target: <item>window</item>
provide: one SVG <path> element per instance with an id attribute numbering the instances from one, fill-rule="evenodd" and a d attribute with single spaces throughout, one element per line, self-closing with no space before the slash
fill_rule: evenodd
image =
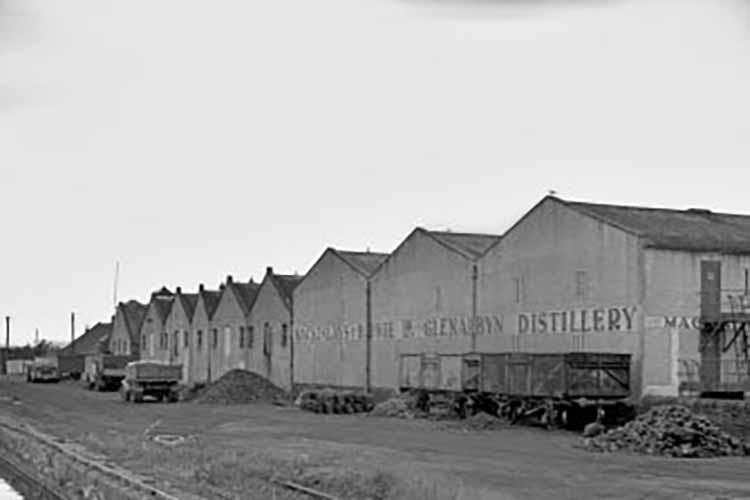
<path id="1" fill-rule="evenodd" d="M 585 297 L 587 292 L 587 275 L 586 271 L 578 270 L 575 274 L 575 293 L 576 297 Z"/>
<path id="2" fill-rule="evenodd" d="M 218 329 L 214 328 L 212 331 L 212 349 L 217 349 L 218 345 Z"/>
<path id="3" fill-rule="evenodd" d="M 124 340 L 122 350 L 123 354 L 127 354 L 128 350 L 128 344 L 127 340 Z"/>
<path id="4" fill-rule="evenodd" d="M 264 325 L 263 338 L 263 351 L 265 356 L 270 356 L 272 349 L 272 329 L 270 323 L 266 322 Z"/>
<path id="5" fill-rule="evenodd" d="M 175 357 L 179 356 L 179 330 L 178 330 L 174 332 L 173 339 L 173 354 Z"/>
<path id="6" fill-rule="evenodd" d="M 229 356 L 231 352 L 232 344 L 232 339 L 231 341 L 232 333 L 231 327 L 227 326 L 224 330 L 225 334 L 225 346 L 224 348 L 225 356 Z"/>
<path id="7" fill-rule="evenodd" d="M 196 337 L 196 346 L 197 350 L 201 350 L 202 349 L 203 339 L 203 334 L 202 330 L 197 330 Z"/>
<path id="8" fill-rule="evenodd" d="M 746 296 L 750 295 L 750 269 L 745 269 L 744 272 L 745 283 L 744 286 L 744 295 Z"/>
<path id="9" fill-rule="evenodd" d="M 282 323 L 281 330 L 282 328 L 281 345 L 282 347 L 286 347 L 288 342 L 288 326 L 286 323 Z"/>
<path id="10" fill-rule="evenodd" d="M 515 303 L 519 303 L 523 302 L 524 298 L 524 282 L 523 278 L 514 278 L 515 292 Z"/>
<path id="11" fill-rule="evenodd" d="M 240 325 L 239 330 L 239 334 L 240 332 L 239 339 L 239 348 L 244 348 L 245 344 L 245 327 Z"/>
<path id="12" fill-rule="evenodd" d="M 247 344 L 248 349 L 252 349 L 254 344 L 254 327 L 255 326 L 251 325 L 248 327 L 248 331 Z"/>
<path id="13" fill-rule="evenodd" d="M 184 347 L 187 349 L 189 346 L 189 335 L 187 330 L 185 330 L 184 332 L 183 330 L 184 340 Z"/>
<path id="14" fill-rule="evenodd" d="M 141 347 L 142 345 L 145 350 L 147 343 L 146 336 L 145 334 L 141 336 Z"/>

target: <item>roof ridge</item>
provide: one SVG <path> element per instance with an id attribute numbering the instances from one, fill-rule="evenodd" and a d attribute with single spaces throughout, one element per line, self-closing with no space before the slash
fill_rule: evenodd
<path id="1" fill-rule="evenodd" d="M 694 214 L 698 215 L 705 214 L 735 217 L 746 217 L 750 218 L 750 214 L 745 214 L 715 211 L 707 208 L 692 207 L 683 209 L 668 207 L 641 206 L 637 205 L 616 204 L 566 200 L 557 198 L 565 204 L 603 207 L 619 209 L 640 210 L 648 211 L 671 212 L 685 214 Z"/>

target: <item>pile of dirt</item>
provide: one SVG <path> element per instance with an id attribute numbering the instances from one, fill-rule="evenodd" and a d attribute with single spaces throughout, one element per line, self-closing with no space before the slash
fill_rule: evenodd
<path id="1" fill-rule="evenodd" d="M 411 409 L 408 401 L 402 398 L 399 397 L 395 398 L 391 398 L 376 405 L 369 414 L 372 416 L 390 417 L 401 418 L 414 418 L 415 412 Z"/>
<path id="2" fill-rule="evenodd" d="M 317 390 L 307 390 L 300 393 L 294 404 L 301 409 L 317 413 L 332 414 L 350 414 L 368 412 L 374 407 L 373 396 L 362 392 L 352 391 L 339 391 L 328 388 Z"/>
<path id="3" fill-rule="evenodd" d="M 262 376 L 250 371 L 236 369 L 228 372 L 216 381 L 206 386 L 194 396 L 193 401 L 199 403 L 222 404 L 239 404 L 257 401 L 280 403 L 288 399 L 285 391 L 278 387 Z"/>
<path id="4" fill-rule="evenodd" d="M 750 454 L 750 444 L 723 431 L 713 422 L 703 415 L 694 413 L 686 407 L 677 405 L 666 405 L 653 408 L 622 427 L 616 428 L 598 436 L 584 439 L 584 447 L 592 451 L 609 452 L 624 450 L 645 454 L 675 457 L 689 457 L 702 458 L 724 456 L 741 456 Z"/>

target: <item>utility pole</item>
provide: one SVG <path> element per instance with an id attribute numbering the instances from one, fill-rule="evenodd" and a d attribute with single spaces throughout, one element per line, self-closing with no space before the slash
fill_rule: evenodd
<path id="1" fill-rule="evenodd" d="M 0 369 L 3 375 L 7 374 L 7 362 L 10 355 L 10 316 L 5 316 L 6 324 L 6 346 L 5 351 L 0 364 Z"/>
<path id="2" fill-rule="evenodd" d="M 75 346 L 74 348 L 75 332 L 75 312 L 71 312 L 71 349 L 74 353 Z"/>

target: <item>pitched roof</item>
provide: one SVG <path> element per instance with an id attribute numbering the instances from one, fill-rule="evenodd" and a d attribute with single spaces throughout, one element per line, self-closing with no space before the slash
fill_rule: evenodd
<path id="1" fill-rule="evenodd" d="M 743 215 L 718 213 L 703 209 L 691 209 L 683 210 L 614 205 L 567 201 L 554 198 L 572 209 L 643 238 L 646 246 L 652 248 L 698 252 L 750 253 L 750 215 Z"/>
<path id="2" fill-rule="evenodd" d="M 203 298 L 203 302 L 207 317 L 211 320 L 218 306 L 221 295 L 221 291 L 217 290 L 204 290 L 206 289 L 198 291 L 199 298 Z"/>
<path id="3" fill-rule="evenodd" d="M 390 255 L 386 253 L 349 251 L 334 249 L 330 249 L 338 256 L 365 277 L 369 277 L 387 258 Z"/>
<path id="4" fill-rule="evenodd" d="M 484 255 L 491 246 L 501 239 L 501 235 L 477 233 L 462 233 L 446 231 L 437 231 L 422 229 L 428 234 L 442 244 L 447 247 L 469 259 L 474 260 Z"/>
<path id="5" fill-rule="evenodd" d="M 273 284 L 287 307 L 287 309 L 291 307 L 292 296 L 294 290 L 304 278 L 304 276 L 294 275 L 285 275 L 272 273 L 268 273 Z"/>
<path id="6" fill-rule="evenodd" d="M 100 322 L 92 327 L 87 329 L 84 333 L 69 344 L 58 353 L 62 355 L 79 354 L 90 354 L 100 352 L 102 345 L 108 343 L 113 327 L 112 323 L 104 323 Z"/>
<path id="7" fill-rule="evenodd" d="M 245 315 L 249 314 L 251 308 L 257 296 L 260 285 L 256 283 L 251 279 L 248 283 L 243 283 L 231 281 L 227 282 L 225 290 L 227 289 L 232 290 Z"/>
<path id="8" fill-rule="evenodd" d="M 180 301 L 183 308 L 188 317 L 188 319 L 192 320 L 194 314 L 198 299 L 198 293 L 184 293 L 178 292 L 176 296 Z"/>
<path id="9" fill-rule="evenodd" d="M 127 302 L 118 304 L 118 309 L 122 312 L 126 327 L 132 339 L 136 339 L 139 333 L 147 312 L 147 306 L 135 300 L 132 299 Z"/>

